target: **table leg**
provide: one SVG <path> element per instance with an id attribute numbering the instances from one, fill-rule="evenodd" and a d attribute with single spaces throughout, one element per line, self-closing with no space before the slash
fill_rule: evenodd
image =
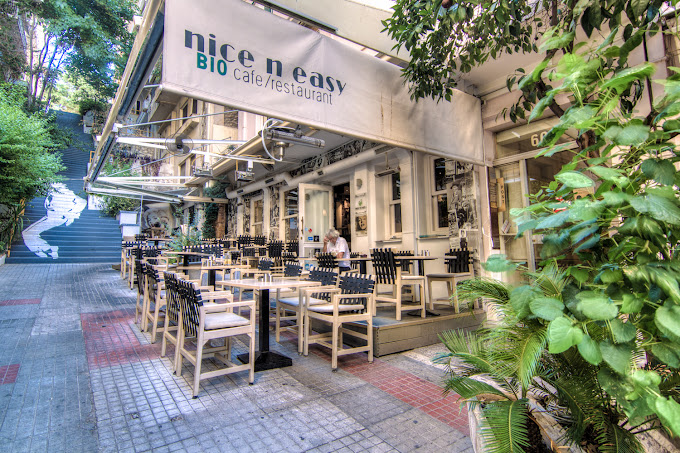
<path id="1" fill-rule="evenodd" d="M 183 265 L 184 267 L 188 267 L 189 263 L 189 255 L 183 255 Z M 188 268 L 187 271 L 188 273 Z"/>
<path id="2" fill-rule="evenodd" d="M 208 269 L 208 280 L 207 285 L 209 286 L 213 286 L 214 288 L 216 281 L 216 269 Z"/>
<path id="3" fill-rule="evenodd" d="M 360 260 L 359 263 L 360 272 L 362 275 L 366 275 L 367 273 L 367 262 L 364 260 Z"/>
<path id="4" fill-rule="evenodd" d="M 255 365 L 255 372 L 284 367 L 292 366 L 292 359 L 286 356 L 273 352 L 269 351 L 269 315 L 270 311 L 269 292 L 267 288 L 260 290 L 260 309 L 259 332 L 259 350 L 256 354 Z M 238 357 L 241 362 L 247 363 L 249 354 L 241 354 Z"/>

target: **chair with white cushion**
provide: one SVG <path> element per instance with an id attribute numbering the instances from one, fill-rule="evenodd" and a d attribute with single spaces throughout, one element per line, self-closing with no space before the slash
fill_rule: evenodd
<path id="1" fill-rule="evenodd" d="M 255 304 L 253 300 L 234 302 L 231 294 L 225 291 L 203 293 L 190 282 L 179 279 L 177 283 L 179 288 L 180 324 L 178 343 L 178 356 L 176 372 L 179 377 L 182 372 L 183 360 L 187 359 L 194 367 L 193 398 L 198 397 L 200 380 L 248 370 L 250 384 L 254 383 L 255 337 Z M 249 349 L 249 363 L 239 364 L 232 361 L 231 338 L 237 336 L 246 336 Z M 203 359 L 211 357 L 222 363 L 224 367 L 206 372 L 201 371 Z M 219 304 L 206 304 L 203 299 L 226 299 L 230 302 Z M 248 308 L 248 317 L 233 313 L 233 308 Z M 211 340 L 225 338 L 224 346 L 212 346 Z M 190 347 L 189 343 L 193 343 L 195 347 Z"/>
<path id="2" fill-rule="evenodd" d="M 303 352 L 303 331 L 304 314 L 300 302 L 300 292 L 284 297 L 277 295 L 276 306 L 276 341 L 280 343 L 280 331 L 287 330 L 295 332 L 298 337 L 298 354 Z M 312 268 L 309 273 L 308 280 L 321 283 L 322 287 L 336 287 L 338 274 L 331 269 Z M 320 303 L 327 303 L 331 299 L 323 300 L 311 296 L 309 304 Z M 281 326 L 282 320 L 294 321 L 294 324 L 289 326 Z M 294 315 L 289 315 L 286 313 L 294 313 Z"/>
<path id="3" fill-rule="evenodd" d="M 338 288 L 327 288 L 323 290 L 330 301 L 319 303 L 313 302 L 312 291 L 320 289 L 314 288 L 309 288 L 303 292 L 305 296 L 303 300 L 305 317 L 304 322 L 304 354 L 307 355 L 309 344 L 314 343 L 330 348 L 332 352 L 332 371 L 338 370 L 338 356 L 360 352 L 367 352 L 369 363 L 373 362 L 373 341 L 372 320 L 374 309 L 374 291 L 375 281 L 372 276 L 349 273 L 345 273 L 340 276 Z M 330 324 L 331 331 L 327 333 L 312 334 L 311 327 L 312 319 Z M 366 346 L 345 347 L 343 340 L 343 334 L 355 337 L 366 341 Z M 366 334 L 357 330 L 343 327 L 344 323 L 366 323 Z"/>

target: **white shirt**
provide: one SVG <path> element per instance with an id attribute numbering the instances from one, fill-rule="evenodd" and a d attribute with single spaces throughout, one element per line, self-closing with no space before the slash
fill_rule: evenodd
<path id="1" fill-rule="evenodd" d="M 341 267 L 350 267 L 350 262 L 344 260 L 350 257 L 350 253 L 348 244 L 346 240 L 342 237 L 338 237 L 334 244 L 330 241 L 328 242 L 327 247 L 327 252 L 334 253 L 338 253 L 342 252 L 343 256 L 337 264 Z"/>

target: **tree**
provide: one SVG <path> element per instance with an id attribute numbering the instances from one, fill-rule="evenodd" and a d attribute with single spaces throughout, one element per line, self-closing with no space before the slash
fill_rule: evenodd
<path id="1" fill-rule="evenodd" d="M 19 215 L 25 206 L 26 202 L 39 195 L 46 195 L 53 183 L 59 180 L 57 173 L 63 169 L 59 156 L 51 152 L 54 145 L 46 119 L 38 114 L 28 115 L 22 109 L 23 97 L 14 90 L 7 88 L 0 90 L 0 203 L 3 207 L 0 222 L 0 249 L 4 249 L 11 241 L 15 232 L 21 228 Z"/>
<path id="2" fill-rule="evenodd" d="M 27 34 L 29 45 L 29 56 L 27 76 L 27 91 L 28 107 L 34 109 L 44 101 L 48 109 L 51 95 L 58 79 L 64 71 L 81 78 L 94 89 L 100 99 L 110 98 L 115 92 L 115 81 L 122 71 L 133 37 L 125 28 L 135 12 L 136 4 L 133 0 L 46 0 L 42 2 L 20 1 L 21 10 L 28 18 Z"/>
<path id="3" fill-rule="evenodd" d="M 0 70 L 3 82 L 8 82 L 16 80 L 20 78 L 25 68 L 25 53 L 21 42 L 20 23 L 22 19 L 17 13 L 18 9 L 14 3 L 7 0 L 0 0 L 0 28 L 3 38 L 0 42 Z"/>
<path id="4" fill-rule="evenodd" d="M 393 17 L 385 22 L 387 31 L 411 52 L 412 60 L 404 72 L 414 98 L 430 97 L 448 99 L 455 84 L 456 72 L 467 72 L 504 53 L 532 52 L 538 55 L 536 67 L 529 71 L 521 68 L 508 77 L 507 88 L 520 90 L 520 99 L 506 111 L 512 121 L 532 121 L 551 111 L 559 120 L 540 143 L 542 156 L 566 150 L 556 142 L 568 130 L 576 130 L 578 146 L 571 159 L 549 184 L 532 197 L 530 207 L 511 212 L 518 221 L 518 235 L 531 230 L 543 235 L 541 274 L 556 266 L 569 277 L 562 289 L 549 299 L 526 285 L 512 290 L 509 301 L 520 324 L 538 319 L 547 326 L 547 348 L 539 352 L 549 358 L 577 352 L 592 368 L 598 386 L 612 402 L 612 408 L 625 414 L 624 422 L 641 430 L 650 429 L 657 418 L 672 435 L 680 435 L 680 181 L 677 167 L 680 157 L 675 141 L 680 129 L 680 68 L 669 68 L 670 75 L 657 74 L 665 92 L 654 100 L 650 80 L 655 74 L 655 66 L 646 62 L 631 67 L 629 56 L 636 50 L 646 56 L 646 40 L 658 32 L 677 38 L 679 33 L 666 23 L 678 22 L 675 11 L 662 9 L 675 2 L 632 0 L 597 2 L 592 0 L 523 2 L 519 1 L 444 2 L 438 1 L 397 0 Z M 488 271 L 510 270 L 513 264 L 498 258 L 487 262 Z M 579 265 L 563 264 L 566 255 L 578 258 Z M 645 93 L 649 95 L 650 104 L 639 104 Z M 590 189 L 593 193 L 576 195 L 577 189 Z M 584 34 L 586 39 L 578 42 L 576 34 Z"/>

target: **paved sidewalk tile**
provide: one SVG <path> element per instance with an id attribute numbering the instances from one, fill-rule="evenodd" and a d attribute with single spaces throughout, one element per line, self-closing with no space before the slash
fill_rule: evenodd
<path id="1" fill-rule="evenodd" d="M 14 299 L 12 300 L 4 300 L 0 301 L 0 306 L 26 305 L 29 305 L 40 304 L 41 300 L 42 299 Z"/>
<path id="2" fill-rule="evenodd" d="M 136 295 L 110 266 L 98 265 L 7 265 L 0 267 L 0 287 L 9 287 L 0 306 L 0 438 L 2 451 L 107 452 L 364 452 L 472 452 L 465 411 L 460 411 L 455 395 L 443 395 L 441 379 L 444 371 L 428 362 L 434 352 L 427 348 L 389 356 L 367 363 L 366 354 L 342 356 L 338 372 L 331 372 L 329 351 L 313 345 L 307 357 L 297 355 L 297 341 L 293 333 L 284 334 L 280 343 L 272 341 L 271 349 L 293 358 L 295 366 L 256 373 L 255 385 L 248 385 L 246 372 L 202 381 L 198 399 L 192 398 L 193 368 L 185 359 L 180 377 L 173 374 L 173 347 L 169 345 L 166 357 L 160 357 L 160 339 L 152 345 L 149 333 L 141 332 L 133 320 Z M 233 345 L 233 355 L 247 351 L 246 345 L 237 339 Z M 216 362 L 205 360 L 204 371 L 215 369 Z"/>

